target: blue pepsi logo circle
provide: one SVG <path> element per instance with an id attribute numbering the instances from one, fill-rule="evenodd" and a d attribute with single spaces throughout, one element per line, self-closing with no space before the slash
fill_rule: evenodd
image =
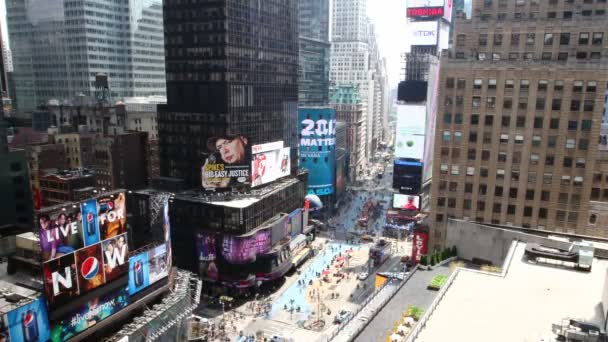
<path id="1" fill-rule="evenodd" d="M 88 257 L 83 263 L 81 266 L 81 273 L 84 279 L 89 280 L 93 279 L 97 274 L 99 270 L 99 262 L 96 258 L 92 257 Z"/>

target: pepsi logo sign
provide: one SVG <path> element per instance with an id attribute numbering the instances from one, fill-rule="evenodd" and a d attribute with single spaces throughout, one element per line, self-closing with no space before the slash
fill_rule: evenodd
<path id="1" fill-rule="evenodd" d="M 82 263 L 81 268 L 81 274 L 84 279 L 89 280 L 93 279 L 98 273 L 99 271 L 99 262 L 96 258 L 92 257 L 89 257 Z"/>
<path id="2" fill-rule="evenodd" d="M 25 327 L 29 327 L 30 325 L 34 324 L 34 315 L 30 312 L 29 312 L 24 316 L 23 320 L 23 324 Z"/>

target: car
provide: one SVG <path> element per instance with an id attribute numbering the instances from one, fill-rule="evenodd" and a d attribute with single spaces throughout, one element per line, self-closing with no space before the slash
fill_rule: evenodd
<path id="1" fill-rule="evenodd" d="M 368 278 L 369 274 L 366 272 L 361 272 L 363 273 L 359 273 L 357 277 L 358 277 L 359 280 L 364 280 Z"/>
<path id="2" fill-rule="evenodd" d="M 335 316 L 334 321 L 334 322 L 340 324 L 344 322 L 349 319 L 352 315 L 352 312 L 346 310 L 342 310 Z"/>

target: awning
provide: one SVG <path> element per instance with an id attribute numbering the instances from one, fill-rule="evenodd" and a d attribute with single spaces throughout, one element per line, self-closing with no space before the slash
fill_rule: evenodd
<path id="1" fill-rule="evenodd" d="M 312 252 L 313 251 L 309 248 L 305 248 L 293 257 L 292 262 L 293 266 L 296 267 L 300 266 L 303 263 L 311 256 Z"/>

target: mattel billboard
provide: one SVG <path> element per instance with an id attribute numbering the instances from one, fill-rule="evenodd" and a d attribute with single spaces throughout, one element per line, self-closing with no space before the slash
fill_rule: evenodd
<path id="1" fill-rule="evenodd" d="M 283 147 L 283 141 L 278 141 L 276 142 L 252 146 L 252 154 L 251 171 L 252 177 L 251 182 L 251 186 L 254 187 L 269 183 L 275 180 L 289 175 L 291 167 L 290 160 L 290 147 Z"/>
<path id="2" fill-rule="evenodd" d="M 38 224 L 42 257 L 43 279 L 45 295 L 50 311 L 69 302 L 75 298 L 116 279 L 128 271 L 128 250 L 126 230 L 126 208 L 125 193 L 109 194 L 82 202 L 80 206 L 76 205 L 69 207 L 40 212 L 38 216 Z"/>
<path id="3" fill-rule="evenodd" d="M 329 195 L 334 193 L 335 173 L 336 111 L 331 108 L 322 108 L 312 107 L 312 108 L 299 108 L 299 134 L 300 144 L 299 148 L 300 160 L 300 166 L 309 170 L 309 193 L 317 195 Z"/>

